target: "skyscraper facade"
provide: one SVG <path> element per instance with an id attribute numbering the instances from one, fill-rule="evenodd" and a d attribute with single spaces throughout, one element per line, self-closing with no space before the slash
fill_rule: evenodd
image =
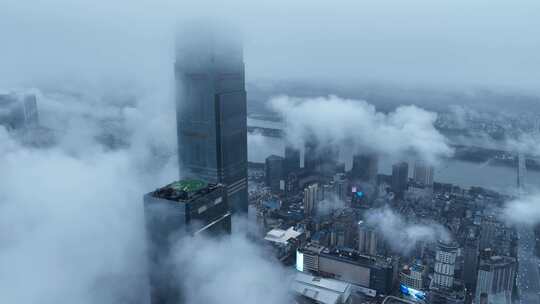
<path id="1" fill-rule="evenodd" d="M 299 171 L 300 169 L 300 151 L 297 149 L 288 146 L 285 148 L 284 169 L 284 176 L 286 176 L 291 173 L 295 173 Z"/>
<path id="2" fill-rule="evenodd" d="M 319 189 L 317 184 L 313 184 L 311 185 L 310 185 L 304 189 L 304 198 L 303 202 L 304 206 L 304 213 L 307 218 L 307 216 L 311 216 L 314 214 L 316 206 L 319 200 Z"/>
<path id="3" fill-rule="evenodd" d="M 265 171 L 266 185 L 271 188 L 271 192 L 278 192 L 282 190 L 280 186 L 283 181 L 284 184 L 283 177 L 283 157 L 275 155 L 271 155 L 265 159 Z"/>
<path id="4" fill-rule="evenodd" d="M 454 284 L 454 278 L 455 266 L 458 248 L 455 244 L 448 244 L 443 242 L 439 242 L 437 251 L 436 252 L 434 272 L 433 283 L 434 287 L 440 288 L 440 287 L 449 289 L 453 288 Z"/>
<path id="5" fill-rule="evenodd" d="M 183 293 L 181 289 L 182 278 L 171 261 L 170 256 L 175 243 L 186 237 L 200 234 L 211 235 L 229 234 L 231 230 L 231 221 L 225 186 L 218 184 L 211 184 L 198 180 L 182 180 L 168 185 L 149 193 L 144 196 L 144 211 L 147 239 L 148 260 L 151 304 L 173 304 L 184 303 Z"/>
<path id="6" fill-rule="evenodd" d="M 417 183 L 426 186 L 431 187 L 433 186 L 434 168 L 426 163 L 417 161 L 414 165 L 413 176 L 413 180 Z"/>
<path id="7" fill-rule="evenodd" d="M 512 304 L 511 298 L 516 275 L 516 259 L 512 257 L 500 256 L 491 256 L 480 261 L 477 283 L 476 294 L 476 301 L 479 302 L 483 293 L 487 294 L 487 295 L 491 301 Z"/>
<path id="8" fill-rule="evenodd" d="M 205 180 L 209 182 L 226 184 L 228 199 L 233 212 L 247 212 L 247 125 L 245 79 L 243 58 L 241 45 L 231 39 L 227 39 L 210 31 L 203 31 L 195 37 L 190 36 L 179 41 L 175 73 L 176 77 L 177 133 L 178 139 L 180 176 Z"/>
<path id="9" fill-rule="evenodd" d="M 476 286 L 477 275 L 478 267 L 479 245 L 479 239 L 475 234 L 471 233 L 467 235 L 464 244 L 463 251 L 463 255 L 464 265 L 462 273 L 462 279 L 466 286 L 470 291 L 475 290 Z"/>
<path id="10" fill-rule="evenodd" d="M 370 225 L 363 221 L 358 222 L 358 235 L 359 253 L 373 256 L 377 255 L 378 238 L 377 233 L 374 227 Z"/>
<path id="11" fill-rule="evenodd" d="M 353 156 L 353 162 L 351 172 L 352 177 L 361 180 L 359 181 L 371 182 L 376 181 L 378 170 L 378 160 L 376 155 L 372 154 L 358 154 Z"/>
<path id="12" fill-rule="evenodd" d="M 400 162 L 392 166 L 392 181 L 391 188 L 392 190 L 398 198 L 402 198 L 404 194 L 408 187 L 408 162 Z"/>

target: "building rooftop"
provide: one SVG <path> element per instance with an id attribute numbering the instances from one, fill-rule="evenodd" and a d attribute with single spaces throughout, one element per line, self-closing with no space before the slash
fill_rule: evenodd
<path id="1" fill-rule="evenodd" d="M 276 243 L 283 244 L 287 244 L 290 239 L 295 239 L 302 234 L 301 232 L 294 230 L 294 227 L 291 227 L 286 230 L 280 229 L 273 229 L 267 233 L 264 239 L 271 242 Z"/>
<path id="2" fill-rule="evenodd" d="M 178 201 L 185 201 L 189 200 L 198 195 L 208 193 L 216 189 L 220 185 L 216 184 L 210 184 L 204 181 L 195 179 L 186 179 L 182 180 L 176 181 L 158 189 L 151 193 L 152 196 L 169 200 Z"/>
<path id="3" fill-rule="evenodd" d="M 314 300 L 318 303 L 331 304 L 346 303 L 350 295 L 351 289 L 351 285 L 345 282 L 332 279 L 318 277 L 304 273 L 298 272 L 295 277 L 294 281 L 291 285 L 291 289 L 295 292 L 303 296 Z"/>

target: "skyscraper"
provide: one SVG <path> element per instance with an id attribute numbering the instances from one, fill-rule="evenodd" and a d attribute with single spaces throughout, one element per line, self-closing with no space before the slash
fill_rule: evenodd
<path id="1" fill-rule="evenodd" d="M 453 288 L 454 282 L 454 273 L 458 247 L 453 244 L 449 244 L 442 242 L 438 242 L 438 248 L 436 252 L 434 272 L 433 283 L 434 287 L 439 288 L 441 287 L 449 289 Z"/>
<path id="2" fill-rule="evenodd" d="M 352 177 L 361 180 L 359 181 L 371 182 L 376 181 L 378 170 L 378 159 L 376 155 L 372 154 L 358 154 L 353 156 L 353 162 L 351 172 Z"/>
<path id="3" fill-rule="evenodd" d="M 247 212 L 247 150 L 246 99 L 243 58 L 241 45 L 214 32 L 204 30 L 191 36 L 186 35 L 179 42 L 175 70 L 177 94 L 177 133 L 178 139 L 180 176 L 205 180 L 209 182 L 226 184 L 228 199 L 233 212 Z"/>
<path id="4" fill-rule="evenodd" d="M 427 164 L 422 162 L 416 161 L 414 167 L 413 175 L 413 179 L 415 182 L 425 186 L 431 187 L 433 186 L 434 170 L 433 166 L 431 166 Z"/>
<path id="5" fill-rule="evenodd" d="M 479 243 L 479 239 L 475 234 L 471 232 L 467 236 L 464 243 L 463 254 L 464 265 L 462 273 L 462 279 L 466 286 L 470 290 L 475 290 L 476 286 L 477 275 L 478 267 Z"/>
<path id="6" fill-rule="evenodd" d="M 288 146 L 285 148 L 284 169 L 284 176 L 287 176 L 288 174 L 298 172 L 300 169 L 300 151 L 297 149 Z"/>
<path id="7" fill-rule="evenodd" d="M 314 212 L 317 204 L 319 200 L 319 191 L 318 186 L 317 184 L 314 184 L 310 185 L 304 189 L 304 201 L 303 199 L 304 207 L 304 213 L 306 217 L 309 216 L 313 215 Z"/>
<path id="8" fill-rule="evenodd" d="M 175 242 L 184 237 L 197 235 L 201 233 L 208 235 L 230 234 L 231 228 L 231 221 L 225 186 L 218 184 L 211 184 L 198 180 L 182 180 L 168 185 L 149 193 L 144 196 L 144 212 L 146 227 L 149 268 L 150 294 L 152 304 L 171 304 L 183 303 L 181 284 L 182 277 L 175 270 L 170 258 L 171 252 Z"/>
<path id="9" fill-rule="evenodd" d="M 480 261 L 477 283 L 476 294 L 476 301 L 479 302 L 483 293 L 487 294 L 490 300 L 491 301 L 501 303 L 512 303 L 511 298 L 516 275 L 516 259 L 512 257 L 500 256 L 491 256 Z"/>
<path id="10" fill-rule="evenodd" d="M 280 185 L 283 179 L 283 157 L 275 155 L 271 155 L 265 159 L 265 171 L 266 185 L 271 188 L 271 192 L 279 192 L 281 189 Z"/>
<path id="11" fill-rule="evenodd" d="M 400 162 L 392 166 L 392 181 L 391 188 L 392 190 L 398 198 L 403 198 L 403 193 L 407 190 L 408 186 L 408 162 Z"/>
<path id="12" fill-rule="evenodd" d="M 344 173 L 338 173 L 334 175 L 334 177 L 333 182 L 335 195 L 337 199 L 344 202 L 346 200 L 347 186 L 347 181 Z"/>
<path id="13" fill-rule="evenodd" d="M 361 254 L 365 254 L 374 256 L 377 255 L 378 238 L 377 233 L 374 226 L 370 225 L 363 221 L 358 222 L 358 233 L 359 251 Z"/>

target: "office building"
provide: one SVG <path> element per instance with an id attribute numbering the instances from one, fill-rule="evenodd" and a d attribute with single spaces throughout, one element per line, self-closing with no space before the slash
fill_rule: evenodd
<path id="1" fill-rule="evenodd" d="M 317 174 L 322 175 L 328 177 L 332 177 L 336 173 L 344 169 L 342 164 L 338 164 L 339 154 L 339 149 L 336 147 L 325 146 L 321 145 L 314 139 L 307 141 L 305 145 L 304 158 L 304 167 L 307 172 L 311 174 Z"/>
<path id="2" fill-rule="evenodd" d="M 265 159 L 265 170 L 266 186 L 270 187 L 271 191 L 275 193 L 280 191 L 285 190 L 284 184 L 285 182 L 283 176 L 283 165 L 284 161 L 282 157 L 275 155 L 271 155 Z"/>
<path id="3" fill-rule="evenodd" d="M 502 226 L 502 223 L 498 221 L 494 218 L 490 216 L 487 216 L 482 219 L 480 230 L 480 252 L 487 248 L 492 248 L 493 242 L 494 242 L 497 230 Z"/>
<path id="4" fill-rule="evenodd" d="M 400 162 L 392 166 L 392 173 L 391 188 L 397 198 L 403 198 L 404 194 L 408 187 L 408 162 Z"/>
<path id="5" fill-rule="evenodd" d="M 171 249 L 177 241 L 184 241 L 186 237 L 196 236 L 200 234 L 211 235 L 229 234 L 231 230 L 231 221 L 225 186 L 218 184 L 211 184 L 198 180 L 182 180 L 168 185 L 149 193 L 144 196 L 144 213 L 146 226 L 148 258 L 151 304 L 183 303 L 181 284 L 182 277 L 178 276 L 170 262 Z"/>
<path id="6" fill-rule="evenodd" d="M 287 176 L 288 174 L 295 173 L 297 174 L 300 169 L 300 150 L 294 148 L 289 146 L 286 146 L 285 150 L 284 165 L 283 164 L 284 172 L 284 176 Z"/>
<path id="7" fill-rule="evenodd" d="M 306 217 L 311 216 L 315 213 L 316 206 L 320 199 L 319 188 L 317 184 L 313 184 L 311 185 L 310 185 L 304 189 L 304 197 L 303 201 L 304 207 L 304 214 Z"/>
<path id="8" fill-rule="evenodd" d="M 297 270 L 322 275 L 350 283 L 356 286 L 363 287 L 359 291 L 373 297 L 377 294 L 387 294 L 391 293 L 393 280 L 393 265 L 386 259 L 379 258 L 362 255 L 357 251 L 352 249 L 340 247 L 332 248 L 327 248 L 323 246 L 311 243 L 308 243 L 297 251 Z"/>
<path id="9" fill-rule="evenodd" d="M 424 279 L 426 276 L 426 267 L 418 261 L 411 266 L 407 265 L 404 266 L 399 275 L 400 284 L 413 289 L 421 291 L 424 287 Z"/>
<path id="10" fill-rule="evenodd" d="M 359 253 L 373 256 L 377 255 L 378 241 L 378 235 L 375 228 L 364 221 L 360 221 L 358 224 L 358 235 Z"/>
<path id="11" fill-rule="evenodd" d="M 334 187 L 335 195 L 337 199 L 343 202 L 346 201 L 347 191 L 348 186 L 346 178 L 344 173 L 338 173 L 334 175 L 333 182 Z"/>
<path id="12" fill-rule="evenodd" d="M 351 172 L 351 177 L 356 180 L 356 179 L 365 182 L 375 182 L 377 178 L 378 170 L 378 157 L 374 154 L 358 154 L 353 156 L 353 160 Z"/>
<path id="13" fill-rule="evenodd" d="M 223 35 L 210 31 L 201 30 L 198 32 L 184 35 L 179 41 L 175 70 L 177 94 L 177 127 L 180 176 L 188 178 L 193 178 L 226 185 L 228 200 L 233 212 L 247 212 L 248 207 L 247 186 L 247 131 L 246 98 L 243 57 L 240 43 L 224 37 L 230 37 L 230 35 Z"/>
<path id="14" fill-rule="evenodd" d="M 444 288 L 449 289 L 453 288 L 454 284 L 454 278 L 455 266 L 458 248 L 457 245 L 443 242 L 439 242 L 438 247 L 436 252 L 435 261 L 434 274 L 432 284 L 437 288 Z"/>
<path id="15" fill-rule="evenodd" d="M 516 276 L 517 263 L 515 258 L 504 256 L 491 256 L 480 260 L 478 273 L 476 293 L 476 302 L 479 303 L 481 299 L 482 294 L 486 293 L 490 303 L 501 303 L 508 304 L 512 303 L 511 298 Z"/>
<path id="16" fill-rule="evenodd" d="M 477 274 L 478 270 L 479 243 L 478 237 L 473 233 L 469 233 L 466 238 L 464 242 L 463 249 L 463 257 L 464 265 L 462 273 L 462 279 L 464 283 L 468 290 L 474 291 L 476 287 Z"/>
<path id="17" fill-rule="evenodd" d="M 413 179 L 415 183 L 425 186 L 430 187 L 434 186 L 433 185 L 434 171 L 434 167 L 427 164 L 423 162 L 417 161 L 416 161 L 414 166 L 413 175 Z"/>

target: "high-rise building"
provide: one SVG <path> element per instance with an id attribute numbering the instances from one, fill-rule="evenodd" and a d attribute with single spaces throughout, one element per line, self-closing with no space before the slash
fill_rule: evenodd
<path id="1" fill-rule="evenodd" d="M 313 215 L 315 211 L 316 205 L 318 203 L 320 194 L 319 193 L 318 185 L 317 184 L 313 184 L 311 185 L 310 185 L 304 189 L 304 198 L 303 202 L 304 206 L 304 213 L 306 217 L 309 216 Z"/>
<path id="2" fill-rule="evenodd" d="M 404 266 L 400 274 L 400 284 L 418 290 L 423 290 L 424 286 L 424 278 L 426 275 L 426 268 L 420 261 L 416 261 L 413 265 L 409 266 L 409 265 Z"/>
<path id="3" fill-rule="evenodd" d="M 285 149 L 285 155 L 283 169 L 284 167 L 284 176 L 286 176 L 291 173 L 297 173 L 300 169 L 300 152 L 299 150 L 289 146 L 288 145 Z"/>
<path id="4" fill-rule="evenodd" d="M 358 249 L 361 254 L 365 254 L 374 256 L 377 255 L 378 237 L 376 229 L 371 225 L 361 220 L 358 224 L 358 241 L 359 249 Z"/>
<path id="5" fill-rule="evenodd" d="M 516 259 L 512 257 L 500 256 L 492 256 L 481 260 L 479 266 L 476 293 L 476 303 L 480 303 L 481 297 L 483 293 L 487 294 L 491 302 L 505 303 L 508 304 L 512 303 L 511 298 L 516 276 Z"/>
<path id="6" fill-rule="evenodd" d="M 478 267 L 479 245 L 478 237 L 473 233 L 469 233 L 466 237 L 463 248 L 463 257 L 464 265 L 462 273 L 462 279 L 467 289 L 471 291 L 475 290 L 476 286 Z"/>
<path id="7" fill-rule="evenodd" d="M 275 155 L 271 155 L 265 159 L 265 171 L 266 185 L 271 188 L 271 192 L 278 192 L 285 189 L 281 189 L 281 183 L 284 187 L 283 170 L 283 157 Z"/>
<path id="8" fill-rule="evenodd" d="M 491 248 L 493 244 L 497 230 L 502 224 L 494 218 L 489 216 L 485 216 L 487 217 L 482 218 L 480 236 L 480 252 L 487 248 Z"/>
<path id="9" fill-rule="evenodd" d="M 177 93 L 177 127 L 180 175 L 184 177 L 200 179 L 215 183 L 226 184 L 228 200 L 233 212 L 247 212 L 248 207 L 247 188 L 247 130 L 246 99 L 243 56 L 240 43 L 226 38 L 230 35 L 219 35 L 214 32 L 202 30 L 179 40 L 177 59 L 175 69 Z"/>
<path id="10" fill-rule="evenodd" d="M 182 180 L 168 185 L 149 193 L 144 196 L 144 212 L 146 227 L 149 269 L 150 293 L 152 304 L 171 304 L 183 303 L 184 299 L 182 295 L 181 284 L 182 276 L 176 273 L 170 259 L 171 251 L 175 243 L 184 237 L 195 236 L 199 234 L 214 235 L 229 234 L 231 230 L 231 221 L 225 186 L 218 184 L 211 184 L 198 180 Z"/>
<path id="11" fill-rule="evenodd" d="M 392 166 L 392 179 L 391 188 L 395 195 L 399 198 L 403 198 L 404 193 L 408 187 L 408 162 L 400 162 Z"/>
<path id="12" fill-rule="evenodd" d="M 7 128 L 9 130 L 22 130 L 38 126 L 39 120 L 36 98 L 35 94 L 22 94 L 12 93 L 10 94 L 0 94 L 0 124 Z"/>
<path id="13" fill-rule="evenodd" d="M 444 288 L 449 289 L 453 288 L 454 284 L 454 278 L 455 266 L 458 248 L 455 244 L 451 244 L 442 242 L 438 242 L 438 247 L 436 252 L 434 272 L 433 280 L 432 284 L 437 288 Z"/>
<path id="14" fill-rule="evenodd" d="M 423 162 L 417 161 L 416 160 L 414 167 L 413 176 L 413 180 L 417 183 L 428 187 L 432 187 L 433 185 L 434 171 L 434 167 L 427 164 Z"/>
<path id="15" fill-rule="evenodd" d="M 338 173 L 334 175 L 334 177 L 333 181 L 336 198 L 343 202 L 346 200 L 347 190 L 347 181 L 344 173 Z"/>
<path id="16" fill-rule="evenodd" d="M 333 176 L 337 172 L 342 170 L 344 166 L 338 163 L 339 155 L 339 149 L 335 147 L 320 145 L 316 139 L 306 141 L 304 155 L 304 167 L 307 172 L 312 173 L 318 174 L 329 177 Z"/>
<path id="17" fill-rule="evenodd" d="M 378 172 L 378 157 L 374 154 L 358 154 L 353 156 L 353 160 L 351 172 L 352 179 L 357 179 L 361 181 L 368 182 L 372 182 L 376 181 Z"/>

